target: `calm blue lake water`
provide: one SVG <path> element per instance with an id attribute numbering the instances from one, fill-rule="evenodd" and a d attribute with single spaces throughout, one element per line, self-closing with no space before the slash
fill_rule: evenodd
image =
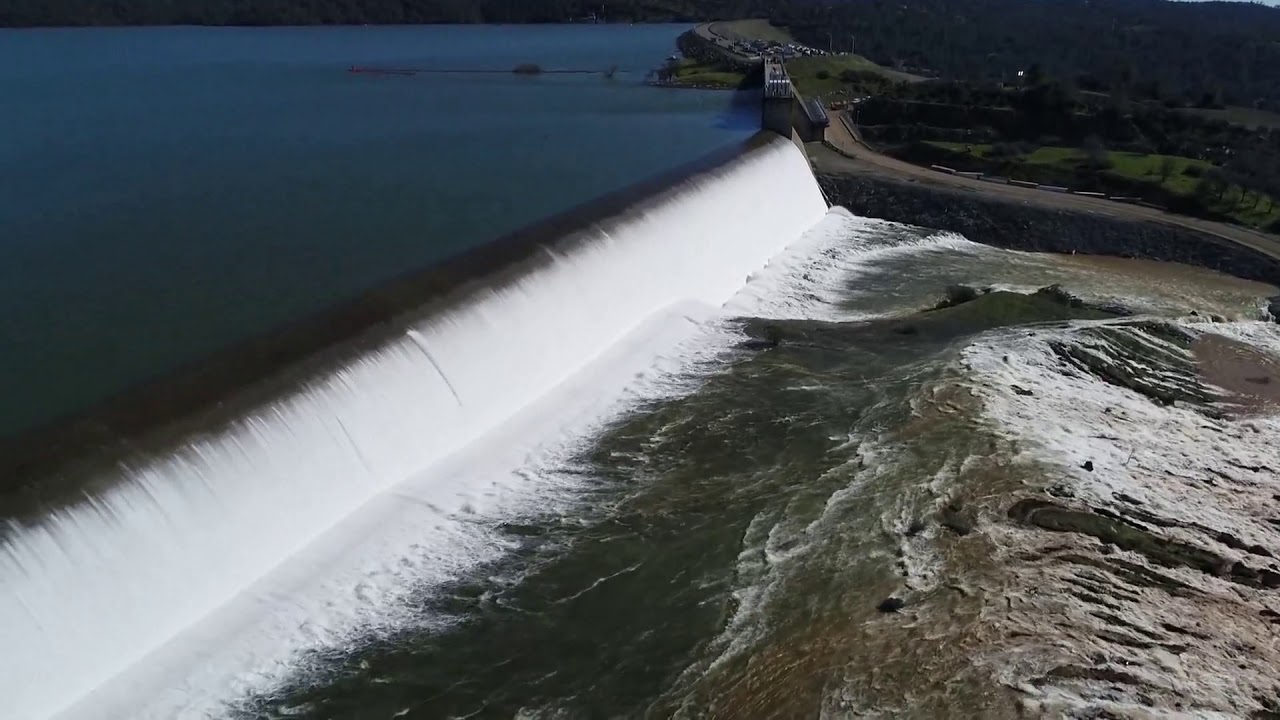
<path id="1" fill-rule="evenodd" d="M 726 93 L 660 90 L 642 85 L 643 74 L 673 52 L 678 26 L 101 29 L 0 31 L 0 302 L 0 435 L 66 414 L 139 381 L 348 297 L 394 275 L 430 264 L 470 246 L 747 137 L 757 129 L 757 112 Z M 521 77 L 512 74 L 373 76 L 347 73 L 349 65 L 508 70 L 526 61 L 548 68 L 620 69 L 612 81 L 595 74 Z"/>

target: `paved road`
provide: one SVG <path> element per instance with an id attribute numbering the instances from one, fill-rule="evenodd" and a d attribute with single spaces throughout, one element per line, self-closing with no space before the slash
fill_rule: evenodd
<path id="1" fill-rule="evenodd" d="M 706 40 L 714 44 L 717 49 L 732 60 L 747 63 L 758 63 L 761 59 L 757 56 L 748 56 L 732 51 L 732 41 L 715 30 L 715 23 L 703 23 L 695 27 L 695 33 Z"/>
<path id="2" fill-rule="evenodd" d="M 915 182 L 995 195 L 1026 203 L 1078 210 L 1104 216 L 1157 222 L 1191 229 L 1244 245 L 1280 260 L 1280 237 L 1238 226 L 1167 213 L 1153 208 L 1114 202 L 1109 200 L 994 183 L 947 174 L 895 159 L 872 151 L 848 130 L 839 113 L 833 112 L 826 139 L 841 152 L 837 152 L 820 144 L 811 143 L 807 148 L 816 171 L 830 173 L 867 173 L 893 176 Z"/>

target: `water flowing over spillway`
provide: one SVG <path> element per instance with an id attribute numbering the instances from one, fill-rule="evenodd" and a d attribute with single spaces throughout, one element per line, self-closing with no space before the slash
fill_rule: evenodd
<path id="1" fill-rule="evenodd" d="M 108 490 L 48 515 L 10 525 L 0 555 L 0 642 L 7 648 L 0 662 L 0 692 L 7 717 L 39 718 L 61 711 L 204 618 L 380 494 L 472 444 L 570 378 L 637 328 L 676 307 L 719 308 L 785 247 L 821 219 L 827 208 L 803 154 L 789 142 L 774 140 L 713 171 L 694 177 L 641 206 L 542 249 L 535 261 L 472 284 L 445 307 L 407 313 L 395 326 L 395 337 L 328 371 L 310 373 L 302 389 L 123 465 L 102 470 L 93 483 Z"/>

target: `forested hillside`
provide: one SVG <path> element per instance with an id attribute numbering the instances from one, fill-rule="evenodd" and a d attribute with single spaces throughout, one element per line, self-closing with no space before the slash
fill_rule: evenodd
<path id="1" fill-rule="evenodd" d="M 971 80 L 1014 79 L 1019 69 L 1067 79 L 1085 89 L 1208 105 L 1221 103 L 1280 109 L 1280 9 L 1255 4 L 1148 0 L 607 0 L 233 0 L 0 0 L 0 26 L 193 24 L 226 25 L 549 22 L 580 20 L 597 13 L 609 22 L 652 22 L 761 17 L 789 26 L 799 39 L 817 47 L 850 48 L 881 64 L 951 78 Z"/>
<path id="2" fill-rule="evenodd" d="M 1074 81 L 1084 90 L 1119 91 L 1142 98 L 1186 98 L 1194 101 L 1280 108 L 1280 9 L 1256 4 L 1216 2 L 1167 2 L 1160 0 L 867 0 L 830 7 L 816 3 L 794 2 L 781 4 L 773 20 L 789 25 L 797 37 L 818 47 L 847 48 L 856 37 L 856 51 L 879 63 L 957 79 L 1016 81 L 1019 69 Z"/>

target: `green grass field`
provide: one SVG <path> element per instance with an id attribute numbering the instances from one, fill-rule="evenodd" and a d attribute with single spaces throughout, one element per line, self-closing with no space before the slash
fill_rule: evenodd
<path id="1" fill-rule="evenodd" d="M 686 58 L 680 61 L 674 76 L 676 83 L 687 85 L 696 85 L 702 87 L 721 87 L 729 89 L 738 87 L 744 82 L 745 74 L 728 70 Z"/>
<path id="2" fill-rule="evenodd" d="M 895 81 L 919 81 L 920 77 L 885 68 L 859 55 L 845 54 L 840 55 L 805 57 L 795 58 L 786 62 L 786 68 L 797 90 L 804 96 L 828 96 L 844 92 L 848 87 L 840 75 L 847 70 L 874 73 Z"/>
<path id="3" fill-rule="evenodd" d="M 1111 167 L 1103 173 L 1128 182 L 1155 184 L 1176 195 L 1189 196 L 1195 192 L 1201 174 L 1214 166 L 1201 160 L 1176 156 L 1150 155 L 1125 152 L 1107 152 Z M 1030 153 L 1009 159 L 1013 169 L 1009 171 L 1011 176 L 1018 178 L 1016 168 L 1020 165 L 1029 166 L 1027 175 L 1043 183 L 1046 176 L 1064 184 L 1088 161 L 1085 153 L 1079 148 L 1055 147 L 1040 147 Z M 1242 196 L 1242 188 L 1233 186 L 1224 193 L 1222 200 L 1211 204 L 1211 209 L 1246 225 L 1265 227 L 1280 218 L 1280 208 L 1271 205 L 1263 195 L 1254 208 L 1255 195 Z M 968 154 L 985 159 L 990 159 L 991 145 L 967 145 L 962 143 L 930 142 L 929 144 L 956 154 Z M 1161 166 L 1167 156 L 1171 162 L 1171 172 L 1167 178 L 1161 178 Z"/>
<path id="4" fill-rule="evenodd" d="M 744 19 L 742 20 L 722 21 L 710 23 L 709 29 L 715 34 L 733 41 L 746 41 L 757 39 L 782 43 L 792 43 L 793 38 L 787 29 L 773 26 L 765 19 Z"/>
<path id="5" fill-rule="evenodd" d="M 1196 167 L 1203 171 L 1214 167 L 1210 163 L 1190 158 L 1152 154 L 1148 155 L 1125 152 L 1107 152 L 1111 166 L 1108 172 L 1120 177 L 1141 181 L 1158 181 L 1165 156 L 1170 158 L 1172 171 L 1164 185 L 1173 192 L 1193 192 L 1198 179 L 1185 172 L 1188 167 Z M 1017 157 L 1015 161 L 1023 164 L 1060 167 L 1067 170 L 1073 170 L 1087 162 L 1087 156 L 1081 149 L 1065 147 L 1039 147 L 1031 153 Z M 960 143 L 930 142 L 935 146 L 959 153 L 965 153 L 969 147 L 973 155 L 983 158 L 990 158 L 991 145 L 976 145 L 970 146 Z"/>

